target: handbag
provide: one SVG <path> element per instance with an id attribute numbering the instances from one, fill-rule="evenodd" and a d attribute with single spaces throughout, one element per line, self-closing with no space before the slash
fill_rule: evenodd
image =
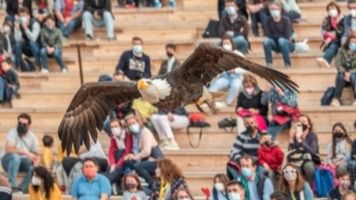
<path id="1" fill-rule="evenodd" d="M 218 122 L 218 126 L 220 129 L 224 129 L 225 132 L 229 132 L 225 129 L 227 128 L 231 128 L 230 132 L 234 131 L 233 130 L 237 125 L 236 119 L 230 118 L 226 118 L 222 119 L 222 120 Z"/>
<path id="2" fill-rule="evenodd" d="M 201 113 L 197 112 L 189 114 L 189 119 L 190 123 L 187 127 L 187 130 L 186 130 L 188 137 L 190 145 L 193 148 L 198 148 L 200 145 L 202 138 L 203 132 L 203 128 L 211 127 L 209 126 L 211 125 L 207 122 L 206 121 L 205 116 Z M 191 129 L 192 128 L 199 128 L 199 139 L 197 144 L 195 145 L 191 142 L 190 135 L 192 134 Z"/>
<path id="3" fill-rule="evenodd" d="M 278 102 L 276 106 L 277 110 L 277 113 L 272 116 L 272 121 L 273 121 L 280 125 L 286 124 L 287 122 L 291 120 L 293 121 L 299 118 L 300 114 L 300 110 L 296 107 L 293 107 L 281 102 L 279 104 Z"/>

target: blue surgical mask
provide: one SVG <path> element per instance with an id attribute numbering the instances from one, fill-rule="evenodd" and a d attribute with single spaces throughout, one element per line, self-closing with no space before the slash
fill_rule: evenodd
<path id="1" fill-rule="evenodd" d="M 142 45 L 133 45 L 133 53 L 136 55 L 138 55 L 142 53 L 143 52 L 143 48 Z"/>
<path id="2" fill-rule="evenodd" d="M 352 42 L 349 44 L 349 49 L 352 51 L 356 51 L 356 43 Z"/>
<path id="3" fill-rule="evenodd" d="M 236 192 L 231 192 L 229 193 L 228 194 L 229 200 L 240 200 L 241 198 L 240 194 Z"/>
<path id="4" fill-rule="evenodd" d="M 231 6 L 227 6 L 226 8 L 225 6 L 225 10 L 228 15 L 233 15 L 237 13 L 235 8 Z"/>
<path id="5" fill-rule="evenodd" d="M 140 132 L 140 128 L 139 124 L 133 124 L 129 126 L 129 129 L 132 134 L 138 134 Z"/>
<path id="6" fill-rule="evenodd" d="M 249 168 L 243 167 L 241 171 L 242 171 L 242 175 L 246 178 L 250 178 L 252 175 L 252 170 Z"/>
<path id="7" fill-rule="evenodd" d="M 271 10 L 270 13 L 272 17 L 277 18 L 275 17 L 280 17 L 281 13 L 280 10 Z"/>

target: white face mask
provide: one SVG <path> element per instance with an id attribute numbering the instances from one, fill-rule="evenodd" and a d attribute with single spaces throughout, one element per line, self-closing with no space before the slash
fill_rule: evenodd
<path id="1" fill-rule="evenodd" d="M 233 50 L 232 47 L 232 45 L 228 44 L 223 44 L 223 48 L 227 50 L 231 50 L 229 51 Z"/>
<path id="2" fill-rule="evenodd" d="M 41 178 L 37 177 L 38 176 L 33 176 L 31 181 L 32 185 L 36 186 L 40 186 L 42 183 L 42 182 Z"/>
<path id="3" fill-rule="evenodd" d="M 218 191 L 223 191 L 225 188 L 223 184 L 221 183 L 215 183 L 214 188 Z"/>
<path id="4" fill-rule="evenodd" d="M 350 15 L 354 18 L 356 18 L 356 9 L 351 9 L 350 11 Z"/>
<path id="5" fill-rule="evenodd" d="M 236 192 L 232 192 L 228 194 L 229 200 L 240 200 L 241 198 L 240 194 Z"/>
<path id="6" fill-rule="evenodd" d="M 134 55 L 138 55 L 142 54 L 143 50 L 143 49 L 142 45 L 133 45 L 133 51 Z"/>
<path id="7" fill-rule="evenodd" d="M 337 17 L 338 15 L 338 11 L 336 9 L 333 9 L 329 10 L 329 16 L 332 17 Z"/>
<path id="8" fill-rule="evenodd" d="M 119 127 L 114 127 L 116 128 L 112 128 L 111 131 L 114 136 L 118 138 L 120 138 L 122 134 L 122 129 Z"/>

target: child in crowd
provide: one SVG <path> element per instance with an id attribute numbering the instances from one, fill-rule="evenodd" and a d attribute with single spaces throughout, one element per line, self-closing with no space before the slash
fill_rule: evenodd
<path id="1" fill-rule="evenodd" d="M 334 189 L 330 191 L 328 200 L 329 199 L 341 199 L 342 195 L 346 194 L 350 191 L 352 190 L 350 188 L 351 184 L 350 179 L 350 175 L 345 168 L 342 167 L 337 169 L 336 176 L 339 184 Z"/>
<path id="2" fill-rule="evenodd" d="M 11 63 L 11 59 L 7 58 L 7 59 L 1 61 L 0 80 L 0 102 L 10 102 L 12 98 L 16 97 L 18 95 L 18 91 L 20 87 L 18 76 L 15 70 L 12 69 Z"/>
<path id="3" fill-rule="evenodd" d="M 148 198 L 144 192 L 143 193 L 142 189 L 138 176 L 135 174 L 129 174 L 125 176 L 124 175 L 122 187 L 123 191 L 123 200 L 148 200 Z"/>
<path id="4" fill-rule="evenodd" d="M 212 194 L 210 198 L 210 200 L 226 200 L 227 198 L 226 190 L 226 186 L 228 182 L 229 181 L 227 176 L 224 174 L 216 174 L 214 178 L 214 187 L 212 190 Z"/>
<path id="5" fill-rule="evenodd" d="M 53 163 L 54 160 L 52 148 L 53 146 L 53 137 L 49 135 L 44 135 L 46 136 L 43 136 L 42 140 L 44 148 L 43 147 L 43 152 L 41 157 L 42 163 L 47 170 L 51 171 L 51 170 Z"/>

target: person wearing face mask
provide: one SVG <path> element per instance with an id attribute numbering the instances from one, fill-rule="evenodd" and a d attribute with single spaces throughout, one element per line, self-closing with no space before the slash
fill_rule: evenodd
<path id="1" fill-rule="evenodd" d="M 309 184 L 305 181 L 297 168 L 291 164 L 287 164 L 283 167 L 282 172 L 282 176 L 283 176 L 280 180 L 279 185 L 278 187 L 280 191 L 286 194 L 288 194 L 288 199 L 301 200 L 313 200 L 313 193 Z"/>
<path id="2" fill-rule="evenodd" d="M 40 38 L 41 28 L 40 24 L 37 19 L 30 17 L 30 11 L 26 8 L 19 8 L 19 14 L 16 18 L 16 20 L 14 23 L 14 35 L 15 43 L 14 47 L 15 61 L 15 65 L 16 69 L 20 69 L 24 71 L 30 71 L 36 69 L 32 69 L 23 61 L 22 57 L 23 55 L 35 57 L 35 63 L 39 68 L 40 64 Z"/>
<path id="3" fill-rule="evenodd" d="M 247 53 L 248 51 L 249 44 L 248 43 L 248 26 L 246 18 L 242 15 L 238 14 L 238 7 L 235 1 L 236 0 L 226 0 L 225 3 L 225 9 L 226 15 L 222 17 L 220 21 L 219 30 L 220 36 L 223 37 L 224 35 L 228 35 L 233 38 L 234 43 L 236 47 L 236 49 L 243 53 Z"/>
<path id="4" fill-rule="evenodd" d="M 253 75 L 249 74 L 244 74 L 243 77 L 242 90 L 237 98 L 237 103 L 236 108 L 237 120 L 238 132 L 244 132 L 245 128 L 242 122 L 242 118 L 247 115 L 251 115 L 255 117 L 259 130 L 267 130 L 267 120 L 268 106 L 262 100 L 263 92 L 258 85 L 256 79 Z"/>
<path id="5" fill-rule="evenodd" d="M 350 175 L 346 169 L 344 168 L 337 168 L 336 173 L 336 177 L 339 184 L 332 190 L 331 190 L 329 194 L 328 199 L 333 200 L 340 200 L 343 195 L 350 191 L 352 191 L 351 186 Z"/>
<path id="6" fill-rule="evenodd" d="M 345 16 L 343 22 L 344 29 L 341 41 L 342 46 L 346 41 L 349 36 L 352 32 L 356 31 L 356 0 L 348 0 L 347 3 L 347 7 L 349 11 L 348 15 Z"/>
<path id="7" fill-rule="evenodd" d="M 1 54 L 7 58 L 12 58 L 13 54 L 13 45 L 15 42 L 15 40 L 13 32 L 13 26 L 10 20 L 5 20 L 3 24 L 2 29 L 0 35 L 0 54 Z"/>
<path id="8" fill-rule="evenodd" d="M 98 173 L 98 164 L 95 158 L 85 158 L 83 164 L 82 171 L 83 175 L 77 177 L 72 186 L 70 194 L 74 199 L 79 200 L 89 200 L 93 199 L 108 200 L 111 194 L 111 186 L 109 180 L 104 176 Z"/>
<path id="9" fill-rule="evenodd" d="M 147 195 L 142 191 L 142 187 L 138 176 L 135 174 L 126 174 L 122 180 L 122 187 L 123 195 L 122 199 L 125 200 L 131 200 L 135 199 L 140 200 L 147 200 L 149 199 Z"/>
<path id="10" fill-rule="evenodd" d="M 30 186 L 29 187 L 29 200 L 62 200 L 62 195 L 60 190 L 51 174 L 45 167 L 40 166 L 34 168 Z"/>
<path id="11" fill-rule="evenodd" d="M 336 55 L 341 44 L 341 41 L 342 35 L 344 31 L 344 26 L 343 22 L 344 18 L 341 14 L 341 12 L 340 8 L 338 4 L 334 2 L 330 2 L 326 7 L 326 10 L 328 14 L 329 15 L 323 19 L 321 30 L 322 30 L 323 42 L 321 46 L 323 53 L 322 57 L 317 58 L 316 60 L 319 66 L 322 67 L 330 67 L 330 64 Z"/>
<path id="12" fill-rule="evenodd" d="M 216 174 L 214 178 L 214 186 L 212 190 L 212 194 L 210 198 L 210 200 L 227 200 L 226 185 L 227 187 L 228 181 L 228 177 L 224 174 Z"/>
<path id="13" fill-rule="evenodd" d="M 176 193 L 172 199 L 173 200 L 194 200 L 193 196 L 189 191 L 187 188 L 179 188 Z"/>
<path id="14" fill-rule="evenodd" d="M 150 57 L 144 53 L 143 48 L 143 41 L 142 39 L 138 37 L 134 37 L 132 40 L 132 50 L 126 51 L 120 57 L 118 65 L 116 67 L 116 72 L 121 75 L 123 80 L 125 76 L 126 77 L 130 80 L 135 81 L 137 81 L 142 78 L 150 78 L 151 76 L 151 64 Z"/>
<path id="15" fill-rule="evenodd" d="M 279 172 L 282 166 L 284 158 L 284 153 L 282 149 L 276 144 L 273 142 L 271 136 L 266 132 L 262 132 L 261 135 L 260 145 L 258 149 L 257 156 L 258 154 L 258 162 L 264 169 L 269 178 L 274 182 L 274 175 Z"/>
<path id="16" fill-rule="evenodd" d="M 241 181 L 244 187 L 245 193 L 245 197 L 246 199 L 263 200 L 268 200 L 270 199 L 270 195 L 273 193 L 274 189 L 271 180 L 263 174 L 258 174 L 256 170 L 257 168 L 257 160 L 255 160 L 252 156 L 248 155 L 244 155 L 244 156 L 240 158 L 241 174 Z M 228 194 L 230 198 L 230 191 Z"/>
<path id="17" fill-rule="evenodd" d="M 296 128 L 291 128 L 290 131 L 290 142 L 288 148 L 289 151 L 298 149 L 302 150 L 305 154 L 309 154 L 314 156 L 317 157 L 319 156 L 319 142 L 317 134 L 314 133 L 313 129 L 313 125 L 309 116 L 305 115 L 300 115 L 300 116 L 297 123 L 296 124 Z M 304 158 L 302 168 L 303 174 L 308 182 L 312 181 L 314 177 L 315 165 L 314 161 L 308 158 Z"/>
<path id="18" fill-rule="evenodd" d="M 125 156 L 131 153 L 132 153 L 132 141 L 133 139 L 131 134 L 127 134 L 125 129 L 121 127 L 119 119 L 115 118 L 111 120 L 110 125 L 112 136 L 111 135 L 109 150 L 108 155 L 108 159 L 110 167 L 110 172 L 107 176 L 111 184 L 112 183 L 118 183 L 121 178 L 123 174 L 123 167 Z"/>
<path id="19" fill-rule="evenodd" d="M 265 36 L 263 44 L 264 49 L 265 59 L 267 66 L 271 68 L 273 65 L 272 50 L 278 53 L 282 53 L 285 68 L 290 68 L 292 63 L 291 64 L 290 53 L 294 51 L 295 45 L 292 38 L 293 34 L 293 28 L 290 19 L 282 14 L 282 5 L 278 2 L 272 0 L 269 4 L 269 10 L 271 14 L 271 17 L 268 17 L 266 23 Z"/>
<path id="20" fill-rule="evenodd" d="M 328 147 L 327 162 L 327 163 L 332 165 L 336 168 L 340 166 L 341 167 L 346 167 L 348 159 L 349 159 L 350 155 L 350 149 L 352 141 L 349 136 L 344 125 L 340 122 L 333 124 L 332 133 L 332 137 L 331 142 Z"/>
<path id="21" fill-rule="evenodd" d="M 14 128 L 9 131 L 6 138 L 5 153 L 1 160 L 3 169 L 7 172 L 8 180 L 14 192 L 18 192 L 21 191 L 26 193 L 28 191 L 28 187 L 31 181 L 33 166 L 39 164 L 40 160 L 38 156 L 38 143 L 37 139 L 35 135 L 30 129 L 31 121 L 31 117 L 26 113 L 21 113 L 17 118 L 18 123 L 17 128 Z M 16 182 L 16 178 L 19 171 L 26 173 L 21 184 L 19 186 Z"/>
<path id="22" fill-rule="evenodd" d="M 168 58 L 162 61 L 160 69 L 158 73 L 159 75 L 163 75 L 168 73 L 179 68 L 181 64 L 180 62 L 176 57 L 176 45 L 171 43 L 170 43 L 165 46 L 165 48 L 167 57 Z"/>
<path id="23" fill-rule="evenodd" d="M 342 93 L 343 90 L 346 85 L 346 83 L 350 83 L 353 92 L 354 100 L 352 104 L 354 106 L 356 106 L 356 32 L 352 32 L 347 39 L 346 43 L 340 48 L 335 59 L 335 63 L 337 71 L 336 81 L 335 86 L 335 90 L 334 97 L 331 103 L 332 106 L 336 106 L 336 107 L 341 105 L 340 100 Z"/>
<path id="24" fill-rule="evenodd" d="M 232 70 L 221 73 L 220 75 L 211 82 L 209 88 L 208 87 L 209 92 L 218 92 L 222 90 L 228 89 L 228 94 L 226 98 L 225 102 L 216 102 L 216 107 L 224 107 L 232 105 L 238 94 L 241 88 L 243 78 L 242 75 L 246 71 L 240 68 L 237 68 Z M 236 50 L 235 45 L 231 37 L 226 36 L 221 39 L 221 47 L 226 50 L 232 51 L 237 54 L 243 57 L 245 56 L 240 52 L 241 51 Z"/>
<path id="25" fill-rule="evenodd" d="M 245 189 L 245 185 L 244 187 L 243 183 L 236 181 L 229 181 L 226 186 L 226 190 L 228 197 L 229 200 L 244 200 L 249 198 L 245 198 L 246 194 Z"/>
<path id="26" fill-rule="evenodd" d="M 45 18 L 44 22 L 45 26 L 42 30 L 41 33 L 41 41 L 42 47 L 40 52 L 41 56 L 42 67 L 41 70 L 42 73 L 48 73 L 48 58 L 49 56 L 53 56 L 60 67 L 62 73 L 67 73 L 68 71 L 67 67 L 65 66 L 62 54 L 62 36 L 61 31 L 57 28 L 55 26 L 55 21 L 53 17 L 49 15 Z"/>
<path id="27" fill-rule="evenodd" d="M 126 116 L 125 118 L 129 133 L 133 135 L 133 140 L 132 153 L 125 156 L 125 167 L 131 168 L 137 172 L 137 174 L 144 178 L 147 183 L 148 183 L 150 187 L 154 187 L 154 180 L 151 174 L 154 174 L 157 166 L 157 159 L 162 158 L 163 154 L 160 149 L 156 140 L 150 130 L 140 125 L 135 115 L 131 113 Z"/>

